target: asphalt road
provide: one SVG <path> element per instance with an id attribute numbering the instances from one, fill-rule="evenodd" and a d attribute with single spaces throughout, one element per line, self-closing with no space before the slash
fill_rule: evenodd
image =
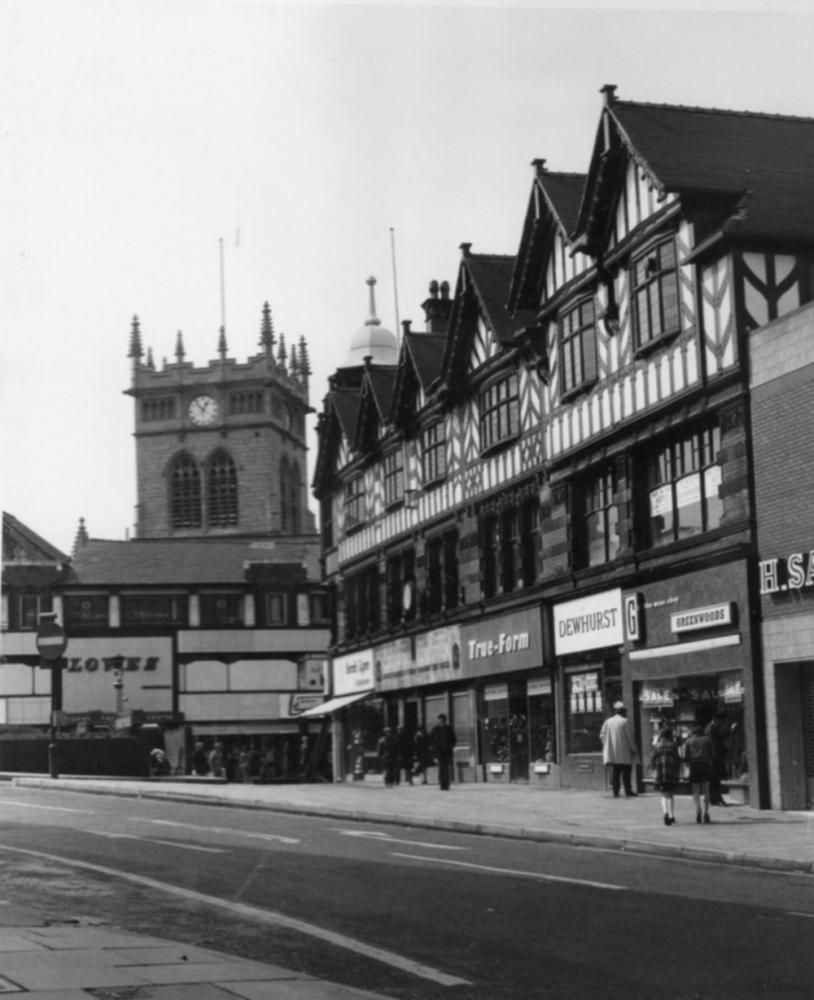
<path id="1" fill-rule="evenodd" d="M 525 998 L 776 998 L 809 996 L 814 978 L 814 876 L 784 874 L 607 851 L 280 814 L 251 810 L 8 787 L 0 790 L 0 895 L 39 906 L 53 916 L 80 915 L 102 917 L 127 928 L 200 944 L 400 998 L 490 1000 Z"/>

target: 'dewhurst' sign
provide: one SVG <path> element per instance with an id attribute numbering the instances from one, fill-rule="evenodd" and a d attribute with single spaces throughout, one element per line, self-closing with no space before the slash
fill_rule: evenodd
<path id="1" fill-rule="evenodd" d="M 622 595 L 621 588 L 600 593 L 555 605 L 553 609 L 555 652 L 557 656 L 605 647 L 622 645 L 624 641 L 623 628 Z"/>

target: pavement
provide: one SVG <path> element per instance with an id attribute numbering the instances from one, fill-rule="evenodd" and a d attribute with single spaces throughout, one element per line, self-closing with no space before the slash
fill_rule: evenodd
<path id="1" fill-rule="evenodd" d="M 712 823 L 697 825 L 691 797 L 676 796 L 676 824 L 666 827 L 663 823 L 658 792 L 614 799 L 609 792 L 540 789 L 528 786 L 485 783 L 456 784 L 443 793 L 436 784 L 385 787 L 380 778 L 333 784 L 232 784 L 209 779 L 167 778 L 143 780 L 5 775 L 0 777 L 22 787 L 201 803 L 367 822 L 385 827 L 392 825 L 591 847 L 783 872 L 814 875 L 814 812 L 761 811 L 739 802 L 711 809 Z M 0 905 L 0 994 L 25 991 L 26 1000 L 112 1000 L 122 997 L 185 1000 L 380 1000 L 379 995 L 307 977 L 290 971 L 162 939 L 135 935 L 89 919 L 64 923 L 45 922 L 20 906 Z"/>

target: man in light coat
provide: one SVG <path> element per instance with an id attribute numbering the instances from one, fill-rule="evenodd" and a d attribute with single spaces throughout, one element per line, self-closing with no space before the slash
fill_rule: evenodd
<path id="1" fill-rule="evenodd" d="M 627 718 L 626 710 L 622 702 L 618 701 L 613 705 L 614 715 L 605 720 L 600 731 L 600 737 L 603 748 L 603 762 L 612 767 L 612 788 L 614 797 L 620 797 L 620 784 L 623 785 L 626 797 L 631 797 L 636 795 L 632 788 L 631 780 L 632 766 L 638 754 L 630 722 Z"/>

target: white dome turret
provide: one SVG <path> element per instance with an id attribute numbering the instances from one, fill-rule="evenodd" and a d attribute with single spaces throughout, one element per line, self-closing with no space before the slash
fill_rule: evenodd
<path id="1" fill-rule="evenodd" d="M 369 286 L 370 314 L 364 325 L 355 332 L 352 338 L 350 347 L 341 368 L 363 367 L 369 357 L 371 365 L 394 366 L 398 363 L 398 343 L 394 334 L 382 325 L 376 314 L 374 289 L 376 282 L 375 277 L 369 277 L 366 282 Z"/>

